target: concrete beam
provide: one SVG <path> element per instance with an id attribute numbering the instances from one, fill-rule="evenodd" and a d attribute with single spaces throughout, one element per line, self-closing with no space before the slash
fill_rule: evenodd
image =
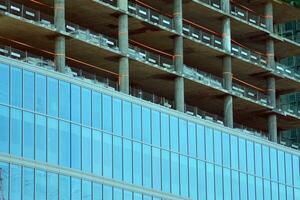
<path id="1" fill-rule="evenodd" d="M 174 0 L 174 8 L 173 12 L 175 29 L 178 34 L 178 35 L 175 36 L 174 41 L 174 56 L 175 54 L 174 60 L 175 68 L 177 72 L 181 75 L 183 72 L 183 43 L 182 30 L 183 26 L 182 17 L 182 0 Z M 175 86 L 174 90 L 175 108 L 179 111 L 184 112 L 184 81 L 183 77 L 178 77 L 176 78 L 175 79 Z"/>
<path id="2" fill-rule="evenodd" d="M 119 29 L 118 34 L 119 48 L 122 54 L 121 58 L 119 60 L 119 77 L 120 91 L 124 93 L 129 94 L 129 88 L 130 90 L 129 81 L 129 61 L 127 56 L 128 52 L 129 41 L 128 30 L 128 15 L 126 14 L 121 14 L 119 17 L 119 23 L 118 25 Z M 120 8 L 121 9 L 127 11 L 127 0 L 119 0 L 118 4 Z"/>
<path id="3" fill-rule="evenodd" d="M 55 56 L 54 61 L 55 59 L 55 65 L 58 71 L 64 73 L 65 71 L 65 57 L 66 59 L 65 50 L 65 37 L 61 35 L 58 35 L 55 39 Z M 65 0 L 54 0 L 54 22 L 57 30 L 60 31 L 65 31 Z"/>

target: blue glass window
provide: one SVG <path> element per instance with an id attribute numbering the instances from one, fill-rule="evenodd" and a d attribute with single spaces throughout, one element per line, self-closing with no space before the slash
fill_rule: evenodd
<path id="1" fill-rule="evenodd" d="M 197 125 L 197 157 L 204 160 L 205 158 L 205 138 L 204 127 L 199 125 Z"/>
<path id="2" fill-rule="evenodd" d="M 255 165 L 254 158 L 254 146 L 253 142 L 249 141 L 247 141 L 247 168 L 248 172 L 251 172 L 249 173 L 254 174 L 255 168 L 254 163 Z"/>
<path id="3" fill-rule="evenodd" d="M 293 200 L 294 199 L 293 192 L 293 188 L 291 187 L 287 187 L 287 200 Z"/>
<path id="4" fill-rule="evenodd" d="M 220 131 L 214 131 L 214 157 L 215 163 L 220 164 L 221 166 L 222 162 L 222 135 Z"/>
<path id="5" fill-rule="evenodd" d="M 25 168 L 24 166 L 23 171 L 23 185 L 22 183 L 23 189 L 22 188 L 23 195 L 23 200 L 33 200 L 34 198 L 34 170 L 30 168 Z"/>
<path id="6" fill-rule="evenodd" d="M 150 144 L 151 142 L 151 133 L 150 116 L 150 109 L 143 107 L 142 108 L 142 134 L 143 134 L 142 136 L 143 142 Z"/>
<path id="7" fill-rule="evenodd" d="M 285 160 L 284 153 L 283 151 L 279 151 L 278 149 L 278 170 L 279 182 L 281 183 L 285 183 L 286 179 L 285 181 Z"/>
<path id="8" fill-rule="evenodd" d="M 152 144 L 155 146 L 160 146 L 160 135 L 161 137 L 160 132 L 160 113 L 157 111 L 153 111 L 152 109 Z"/>
<path id="9" fill-rule="evenodd" d="M 230 136 L 230 144 L 231 160 L 231 167 L 234 169 L 238 169 L 238 146 L 237 137 L 234 136 Z"/>
<path id="10" fill-rule="evenodd" d="M 223 168 L 223 182 L 224 186 L 223 184 L 224 190 L 224 200 L 231 200 L 231 179 L 230 170 L 226 168 Z"/>
<path id="11" fill-rule="evenodd" d="M 48 162 L 51 164 L 58 164 L 58 122 L 56 119 L 48 118 L 48 125 L 47 130 L 48 128 L 48 135 L 47 133 L 48 138 L 47 140 L 48 152 L 47 150 L 48 156 Z"/>
<path id="12" fill-rule="evenodd" d="M 70 177 L 61 175 L 59 177 L 59 191 L 63 191 L 64 192 L 59 192 L 59 200 L 70 200 L 70 192 L 71 188 L 70 183 Z"/>
<path id="13" fill-rule="evenodd" d="M 75 122 L 80 123 L 81 121 L 81 91 L 79 86 L 71 84 L 71 120 Z"/>
<path id="14" fill-rule="evenodd" d="M 10 168 L 10 199 L 15 200 L 21 200 L 22 189 L 21 188 L 21 167 L 16 165 L 11 165 Z"/>
<path id="15" fill-rule="evenodd" d="M 263 182 L 264 186 L 263 187 L 264 199 L 269 200 L 271 199 L 271 189 L 270 182 L 269 180 L 265 180 L 265 178 Z"/>
<path id="16" fill-rule="evenodd" d="M 138 140 L 140 141 L 142 136 L 141 135 L 141 106 L 140 106 L 133 104 L 132 108 L 133 112 L 133 139 Z"/>
<path id="17" fill-rule="evenodd" d="M 263 186 L 263 182 L 261 178 L 256 177 L 256 199 L 259 200 L 263 200 L 264 190 Z"/>
<path id="18" fill-rule="evenodd" d="M 172 150 L 176 152 L 178 152 L 178 144 L 179 146 L 178 137 L 178 118 L 174 117 L 175 116 L 170 116 L 170 136 L 171 150 Z"/>
<path id="19" fill-rule="evenodd" d="M 108 134 L 103 133 L 103 176 L 107 177 L 112 178 L 112 136 Z"/>
<path id="20" fill-rule="evenodd" d="M 285 159 L 286 175 L 286 183 L 289 185 L 293 185 L 293 180 L 292 171 L 293 173 L 292 166 L 292 158 L 291 154 L 285 153 Z"/>
<path id="21" fill-rule="evenodd" d="M 255 169 L 256 175 L 260 176 L 261 178 L 262 174 L 262 151 L 261 144 L 255 143 Z"/>
<path id="22" fill-rule="evenodd" d="M 35 77 L 35 109 L 37 112 L 44 113 L 45 115 L 46 111 L 46 77 L 38 74 Z"/>
<path id="23" fill-rule="evenodd" d="M 46 160 L 46 119 L 45 117 L 40 115 L 36 115 L 36 120 L 35 145 L 35 156 L 36 160 L 43 162 L 47 161 Z"/>
<path id="24" fill-rule="evenodd" d="M 122 159 L 123 161 L 122 150 L 122 139 L 119 137 L 114 136 L 113 139 L 113 171 L 114 179 L 122 181 L 122 172 L 123 166 Z"/>
<path id="25" fill-rule="evenodd" d="M 9 199 L 9 180 L 10 174 L 9 165 L 6 163 L 0 162 L 1 173 L 2 177 L 2 192 L 4 200 Z"/>
<path id="26" fill-rule="evenodd" d="M 285 185 L 279 184 L 279 199 L 282 200 L 286 200 L 286 190 Z"/>
<path id="27" fill-rule="evenodd" d="M 232 200 L 238 200 L 240 199 L 239 194 L 239 186 L 240 188 L 239 181 L 239 175 L 237 171 L 233 170 L 231 172 L 231 178 L 232 182 L 231 180 L 232 188 L 231 186 L 232 192 L 231 191 L 232 196 Z M 244 184 L 243 186 L 245 186 Z"/>
<path id="28" fill-rule="evenodd" d="M 161 114 L 161 142 L 162 148 L 169 149 L 170 147 L 170 136 L 169 119 L 169 115 L 162 113 Z"/>
<path id="29" fill-rule="evenodd" d="M 92 91 L 92 125 L 94 128 L 101 129 L 102 127 L 102 112 L 101 108 L 102 102 L 102 97 L 100 93 Z M 121 116 L 121 113 L 119 112 L 115 112 L 114 110 L 114 115 Z M 115 109 L 115 105 L 114 103 L 114 107 Z"/>
<path id="30" fill-rule="evenodd" d="M 73 124 L 72 123 L 71 130 L 71 163 L 71 167 L 80 170 L 81 168 L 81 134 L 81 130 L 80 126 Z M 65 139 L 68 139 L 68 136 L 66 136 Z M 64 137 L 63 138 L 64 140 Z"/>
<path id="31" fill-rule="evenodd" d="M 171 153 L 171 185 L 172 183 L 171 188 L 171 190 L 173 194 L 179 195 L 179 156 L 177 154 L 173 153 Z"/>
<path id="32" fill-rule="evenodd" d="M 112 98 L 110 96 L 104 95 L 103 96 L 103 108 L 102 106 L 103 114 L 103 119 L 106 119 L 103 122 L 103 128 L 104 130 L 109 132 L 110 134 L 112 131 Z"/>
<path id="33" fill-rule="evenodd" d="M 215 186 L 214 179 L 214 165 L 209 163 L 207 163 L 206 165 L 206 169 L 207 185 L 207 199 L 215 199 L 215 195 L 214 184 Z"/>
<path id="34" fill-rule="evenodd" d="M 211 128 L 207 128 L 206 126 L 205 131 L 206 135 L 205 139 L 206 151 L 205 149 L 206 153 L 206 160 L 212 162 L 214 161 L 214 151 L 213 147 L 214 149 L 213 140 L 213 130 Z"/>
<path id="35" fill-rule="evenodd" d="M 34 77 L 34 73 L 27 71 L 23 70 L 23 87 L 24 91 L 23 96 L 23 104 L 24 108 L 33 111 L 34 109 Z"/>
<path id="36" fill-rule="evenodd" d="M 142 185 L 142 165 L 141 144 L 136 142 L 133 142 L 133 183 L 138 185 Z"/>
<path id="37" fill-rule="evenodd" d="M 22 142 L 22 112 L 19 110 L 15 109 L 11 109 L 11 121 L 10 132 L 11 130 L 10 137 L 10 153 L 17 156 L 21 156 L 21 154 L 22 146 L 21 148 Z"/>
<path id="38" fill-rule="evenodd" d="M 123 159 L 124 161 L 123 166 L 124 164 L 123 173 L 124 177 L 124 181 L 128 183 L 132 183 L 132 142 L 128 140 L 123 140 L 123 154 L 124 158 Z"/>
<path id="39" fill-rule="evenodd" d="M 195 123 L 193 123 L 189 122 L 188 125 L 188 149 L 189 147 L 188 151 L 190 156 L 195 157 L 197 156 L 196 153 L 197 148 L 196 143 L 197 139 L 196 141 L 196 128 Z"/>
<path id="40" fill-rule="evenodd" d="M 129 102 L 123 101 L 123 121 L 122 119 L 123 123 L 123 136 L 127 138 L 131 138 L 132 136 L 132 117 L 131 104 Z"/>
<path id="41" fill-rule="evenodd" d="M 49 173 L 48 171 L 47 176 L 47 199 L 56 200 L 58 200 L 58 175 L 53 173 Z"/>
<path id="42" fill-rule="evenodd" d="M 160 150 L 157 148 L 153 148 L 152 146 L 152 170 L 153 188 L 156 189 L 160 190 L 161 188 L 161 167 Z"/>
<path id="43" fill-rule="evenodd" d="M 121 100 L 114 98 L 113 101 L 113 134 L 118 135 L 122 135 L 122 104 Z"/>
<path id="44" fill-rule="evenodd" d="M 247 200 L 247 186 L 246 188 L 247 184 L 247 175 L 243 173 L 240 173 L 240 184 L 239 182 L 240 190 L 240 198 L 244 200 Z"/>
<path id="45" fill-rule="evenodd" d="M 194 159 L 189 158 L 189 195 L 191 198 L 196 200 L 197 198 L 197 161 Z"/>
<path id="46" fill-rule="evenodd" d="M 59 124 L 59 164 L 65 167 L 70 167 L 70 124 L 66 122 L 62 121 L 60 121 Z"/>
<path id="47" fill-rule="evenodd" d="M 9 108 L 5 106 L 1 106 L 0 104 L 0 125 L 1 129 L 0 134 L 0 152 L 8 153 L 9 151 Z M 1 68 L 1 64 L 0 66 Z"/>
<path id="48" fill-rule="evenodd" d="M 93 173 L 100 176 L 101 174 L 102 176 L 102 136 L 101 132 L 93 130 L 92 141 L 93 141 L 92 148 L 93 166 Z"/>
<path id="49" fill-rule="evenodd" d="M 112 198 L 112 187 L 108 186 L 103 186 L 103 199 L 106 199 L 111 200 Z"/>
<path id="50" fill-rule="evenodd" d="M 93 183 L 93 200 L 102 200 L 102 186 L 101 184 Z"/>
<path id="51" fill-rule="evenodd" d="M 230 167 L 230 139 L 228 134 L 226 133 L 222 133 L 222 147 L 223 165 L 227 167 Z"/>
<path id="52" fill-rule="evenodd" d="M 23 150 L 23 155 L 25 158 L 34 159 L 34 114 L 27 112 L 23 112 Z"/>
<path id="53" fill-rule="evenodd" d="M 262 148 L 263 146 L 262 150 L 263 156 L 263 176 L 267 178 L 270 178 L 270 162 L 269 151 L 269 147 L 263 145 Z"/>
<path id="54" fill-rule="evenodd" d="M 59 81 L 59 114 L 60 118 L 62 118 L 68 120 L 70 119 L 70 112 L 71 107 L 70 102 L 71 101 L 70 84 L 63 81 Z"/>
<path id="55" fill-rule="evenodd" d="M 222 200 L 223 198 L 223 181 L 222 177 L 223 179 L 223 174 L 222 169 L 221 167 L 216 165 L 215 168 L 215 176 L 214 174 L 215 180 L 215 192 L 216 194 L 215 199 L 218 200 Z"/>
<path id="56" fill-rule="evenodd" d="M 0 83 L 0 103 L 8 104 L 9 102 L 9 66 L 4 64 L 0 64 L 0 72 L 1 76 Z"/>
<path id="57" fill-rule="evenodd" d="M 11 104 L 14 106 L 18 107 L 22 107 L 22 74 L 22 70 L 19 68 L 12 67 L 11 70 L 11 85 L 10 83 L 11 89 Z"/>
<path id="58" fill-rule="evenodd" d="M 272 200 L 279 200 L 279 196 L 277 195 L 279 195 L 278 184 L 279 183 L 271 182 L 271 186 L 272 196 Z"/>
<path id="59" fill-rule="evenodd" d="M 47 78 L 47 107 L 48 115 L 57 117 L 58 115 L 58 81 L 55 79 L 51 78 Z"/>
<path id="60" fill-rule="evenodd" d="M 91 130 L 88 128 L 83 127 L 82 130 L 82 169 L 83 171 L 88 173 L 91 172 L 91 150 L 92 146 L 91 135 Z"/>
<path id="61" fill-rule="evenodd" d="M 271 169 L 271 179 L 277 181 L 278 179 L 278 170 L 277 166 L 278 168 L 277 157 L 277 150 L 273 148 L 270 148 L 270 153 Z"/>
<path id="62" fill-rule="evenodd" d="M 162 190 L 165 192 L 170 192 L 171 187 L 170 184 L 170 153 L 168 151 L 162 150 Z"/>
<path id="63" fill-rule="evenodd" d="M 188 179 L 188 160 L 186 156 L 182 156 L 181 154 L 180 159 L 180 184 L 181 188 L 180 186 L 181 195 L 187 197 L 188 197 L 188 184 L 189 186 Z"/>
<path id="64" fill-rule="evenodd" d="M 248 198 L 249 200 L 254 199 L 256 198 L 255 193 L 256 192 L 255 189 L 255 178 L 252 176 L 248 175 Z"/>
<path id="65" fill-rule="evenodd" d="M 81 192 L 81 180 L 73 177 L 71 179 L 71 199 L 74 200 L 81 200 L 82 193 Z"/>
<path id="66" fill-rule="evenodd" d="M 151 155 L 151 147 L 147 145 L 143 145 L 143 186 L 149 188 L 151 187 L 152 173 L 151 168 L 152 164 Z"/>
<path id="67" fill-rule="evenodd" d="M 82 106 L 81 110 L 82 116 L 82 123 L 87 126 L 91 126 L 91 90 L 90 90 L 83 88 L 82 89 L 82 102 L 81 106 Z"/>
<path id="68" fill-rule="evenodd" d="M 39 170 L 35 170 L 35 199 L 44 200 L 46 200 L 46 173 L 43 171 Z"/>
<path id="69" fill-rule="evenodd" d="M 300 186 L 300 168 L 299 157 L 298 157 L 294 155 L 293 156 L 293 169 L 294 185 L 299 188 Z M 296 193 L 297 191 L 300 192 L 300 190 L 295 190 L 295 195 Z M 299 193 L 297 193 L 299 196 L 300 194 L 300 193 Z M 297 199 L 296 197 L 295 199 Z"/>
<path id="70" fill-rule="evenodd" d="M 123 196 L 122 190 L 117 188 L 114 188 L 114 192 L 113 190 L 114 193 L 113 198 L 114 196 L 114 200 L 118 200 L 123 199 L 122 195 Z"/>
<path id="71" fill-rule="evenodd" d="M 239 169 L 243 171 L 244 172 L 246 172 L 246 157 L 247 159 L 246 152 L 246 143 L 244 139 L 239 138 Z"/>
<path id="72" fill-rule="evenodd" d="M 181 153 L 186 155 L 188 153 L 187 140 L 188 142 L 187 131 L 187 122 L 184 120 L 180 119 L 179 122 L 179 135 L 180 151 Z"/>
<path id="73" fill-rule="evenodd" d="M 91 200 L 92 198 L 92 186 L 90 181 L 82 181 L 82 200 Z"/>

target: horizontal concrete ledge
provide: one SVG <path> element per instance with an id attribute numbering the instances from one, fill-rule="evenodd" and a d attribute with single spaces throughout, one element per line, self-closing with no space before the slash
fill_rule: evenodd
<path id="1" fill-rule="evenodd" d="M 0 161 L 22 166 L 36 169 L 40 170 L 44 170 L 48 172 L 56 173 L 62 175 L 74 177 L 110 186 L 146 195 L 160 198 L 164 200 L 189 200 L 191 199 L 173 195 L 160 191 L 146 188 L 139 186 L 131 184 L 126 183 L 121 181 L 117 181 L 112 179 L 106 178 L 102 176 L 98 176 L 88 173 L 81 172 L 81 171 L 55 165 L 51 165 L 46 163 L 40 162 L 35 161 L 15 156 L 8 154 L 0 153 Z"/>

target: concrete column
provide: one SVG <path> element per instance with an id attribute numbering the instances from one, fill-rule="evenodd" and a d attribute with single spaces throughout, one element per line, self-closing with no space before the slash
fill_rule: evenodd
<path id="1" fill-rule="evenodd" d="M 183 47 L 182 26 L 183 28 L 182 19 L 182 0 L 174 0 L 174 14 L 173 12 L 175 29 L 179 35 L 176 35 L 174 39 L 174 62 L 176 71 L 181 74 L 183 73 Z M 177 77 L 175 80 L 175 85 L 174 92 L 175 98 L 174 96 L 175 102 L 175 108 L 179 111 L 185 112 L 184 111 L 184 81 L 183 77 Z"/>
<path id="2" fill-rule="evenodd" d="M 231 56 L 227 56 L 223 57 L 223 76 L 224 88 L 230 91 L 232 90 L 232 69 Z M 226 95 L 224 99 L 224 125 L 228 127 L 233 127 L 233 99 L 231 95 Z"/>
<path id="3" fill-rule="evenodd" d="M 230 0 L 224 0 L 220 1 L 222 2 L 222 10 L 227 13 L 230 13 Z"/>
<path id="4" fill-rule="evenodd" d="M 119 23 L 118 40 L 119 38 L 119 48 L 122 54 L 121 58 L 119 60 L 119 77 L 120 91 L 124 93 L 129 94 L 129 87 L 130 89 L 129 82 L 129 61 L 127 56 L 128 52 L 129 41 L 128 30 L 128 15 L 122 13 L 119 17 L 118 21 Z M 118 3 L 119 8 L 124 11 L 127 11 L 128 7 L 128 1 L 126 0 L 119 0 Z"/>
<path id="5" fill-rule="evenodd" d="M 55 65 L 58 71 L 64 73 L 65 69 L 65 37 L 61 35 L 58 35 L 55 39 L 55 56 L 54 61 L 55 59 Z M 65 31 L 65 0 L 54 0 L 54 22 L 57 30 L 60 31 Z"/>
<path id="6" fill-rule="evenodd" d="M 269 68 L 275 68 L 275 57 L 274 42 L 272 39 L 267 39 L 266 44 L 267 61 L 267 64 Z"/>
<path id="7" fill-rule="evenodd" d="M 270 114 L 268 117 L 268 131 L 270 136 L 270 140 L 274 142 L 277 142 L 277 118 L 276 114 Z M 275 78 L 273 77 L 268 77 L 267 83 L 268 85 L 268 94 L 270 102 L 272 106 L 276 107 L 276 87 Z"/>
<path id="8" fill-rule="evenodd" d="M 231 52 L 231 27 L 230 18 L 228 17 L 224 17 L 222 21 L 223 27 L 222 37 L 223 41 L 223 47 L 226 52 Z"/>
<path id="9" fill-rule="evenodd" d="M 268 2 L 267 4 L 266 2 L 265 8 L 265 12 L 266 26 L 267 30 L 269 30 L 272 34 L 274 30 L 273 27 L 273 6 L 272 2 Z"/>

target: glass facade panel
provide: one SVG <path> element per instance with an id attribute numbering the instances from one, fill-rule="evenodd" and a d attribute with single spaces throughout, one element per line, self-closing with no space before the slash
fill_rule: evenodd
<path id="1" fill-rule="evenodd" d="M 22 151 L 22 111 L 15 109 L 11 109 L 11 113 L 10 132 L 10 153 L 17 156 L 21 156 Z"/>
<path id="2" fill-rule="evenodd" d="M 34 159 L 34 141 L 35 135 L 34 137 L 35 127 L 34 114 L 27 112 L 23 112 L 23 156 L 26 158 L 30 159 Z M 1 111 L 1 107 L 0 109 Z M 1 120 L 0 122 L 1 123 Z M 0 126 L 2 127 L 1 125 Z"/>
<path id="3" fill-rule="evenodd" d="M 22 188 L 22 194 L 23 200 L 33 200 L 34 198 L 34 170 L 30 168 L 25 168 L 24 166 L 23 171 Z"/>
<path id="4" fill-rule="evenodd" d="M 27 71 L 23 70 L 23 103 L 23 107 L 28 110 L 34 110 L 34 82 L 35 78 L 34 77 L 34 73 Z"/>
<path id="5" fill-rule="evenodd" d="M 21 167 L 16 165 L 11 165 L 10 170 L 10 199 L 19 200 L 21 200 L 22 196 L 22 191 L 21 174 Z"/>
<path id="6" fill-rule="evenodd" d="M 46 160 L 46 139 L 47 141 L 46 134 L 46 119 L 44 116 L 40 115 L 36 115 L 35 118 L 36 123 L 35 132 L 35 159 L 39 161 L 45 162 Z"/>
<path id="7" fill-rule="evenodd" d="M 81 109 L 82 117 L 82 124 L 87 126 L 91 126 L 91 116 L 92 118 L 91 111 L 92 113 L 91 108 L 92 104 L 91 99 L 91 90 L 84 88 L 82 88 L 81 95 L 82 95 L 81 99 L 82 99 Z M 111 113 L 111 112 L 112 111 L 108 112 Z"/>
<path id="8" fill-rule="evenodd" d="M 82 130 L 82 165 L 82 170 L 87 173 L 90 173 L 92 168 L 91 163 L 92 165 L 91 159 L 92 161 L 91 155 L 92 157 L 92 140 L 91 142 L 92 137 L 91 130 L 88 128 L 83 127 Z"/>
<path id="9" fill-rule="evenodd" d="M 55 79 L 51 78 L 47 78 L 47 111 L 48 115 L 56 117 L 58 116 L 58 81 Z"/>
<path id="10" fill-rule="evenodd" d="M 59 182 L 58 181 L 58 175 L 54 173 L 47 173 L 47 199 L 56 200 L 58 200 L 59 187 L 58 186 Z"/>
<path id="11" fill-rule="evenodd" d="M 35 77 L 35 108 L 36 112 L 37 112 L 41 113 L 46 114 L 46 90 L 46 77 L 42 75 L 38 75 L 38 73 Z"/>
<path id="12" fill-rule="evenodd" d="M 50 164 L 58 164 L 58 143 L 59 145 L 58 138 L 58 121 L 55 119 L 48 118 L 47 135 L 47 143 L 48 149 L 47 154 L 47 159 Z"/>
<path id="13" fill-rule="evenodd" d="M 70 120 L 71 106 L 71 97 L 70 84 L 63 81 L 59 81 L 59 117 L 63 119 Z"/>
<path id="14" fill-rule="evenodd" d="M 70 124 L 66 122 L 62 121 L 60 121 L 59 126 L 59 164 L 65 167 L 70 167 L 70 160 L 71 162 L 70 155 Z"/>
<path id="15" fill-rule="evenodd" d="M 11 70 L 11 79 L 10 77 L 11 82 L 10 86 L 12 87 L 10 88 L 11 94 L 11 98 L 10 96 L 11 101 L 11 105 L 18 107 L 22 107 L 22 94 L 23 90 L 22 85 L 23 81 L 22 80 L 22 70 L 19 68 L 12 67 Z"/>
<path id="16" fill-rule="evenodd" d="M 71 120 L 75 122 L 80 123 L 81 121 L 81 90 L 79 86 L 71 84 Z"/>
<path id="17" fill-rule="evenodd" d="M 81 127 L 77 125 L 73 124 L 72 123 L 71 130 L 71 139 L 70 143 L 71 147 L 71 167 L 75 169 L 81 169 L 81 156 L 82 152 L 81 137 Z M 66 148 L 65 151 L 66 157 L 68 152 L 68 151 Z M 64 139 L 65 138 L 60 136 L 60 138 Z M 68 134 L 66 137 L 67 140 L 68 136 Z"/>
<path id="18" fill-rule="evenodd" d="M 9 131 L 10 131 L 9 129 L 10 125 L 9 127 L 10 122 L 9 121 L 10 119 L 9 108 L 5 106 L 1 106 L 0 104 L 0 125 L 1 129 L 0 134 L 0 152 L 8 153 L 9 151 Z"/>
<path id="19" fill-rule="evenodd" d="M 93 173 L 97 175 L 102 175 L 102 135 L 100 131 L 97 131 L 93 130 L 92 137 L 92 157 Z M 118 152 L 118 148 L 117 147 L 115 151 Z"/>
<path id="20" fill-rule="evenodd" d="M 0 81 L 0 103 L 8 104 L 9 102 L 9 86 L 10 86 L 9 82 L 10 78 L 9 73 L 10 75 L 10 69 L 8 65 L 0 63 L 0 74 L 2 75 Z"/>

